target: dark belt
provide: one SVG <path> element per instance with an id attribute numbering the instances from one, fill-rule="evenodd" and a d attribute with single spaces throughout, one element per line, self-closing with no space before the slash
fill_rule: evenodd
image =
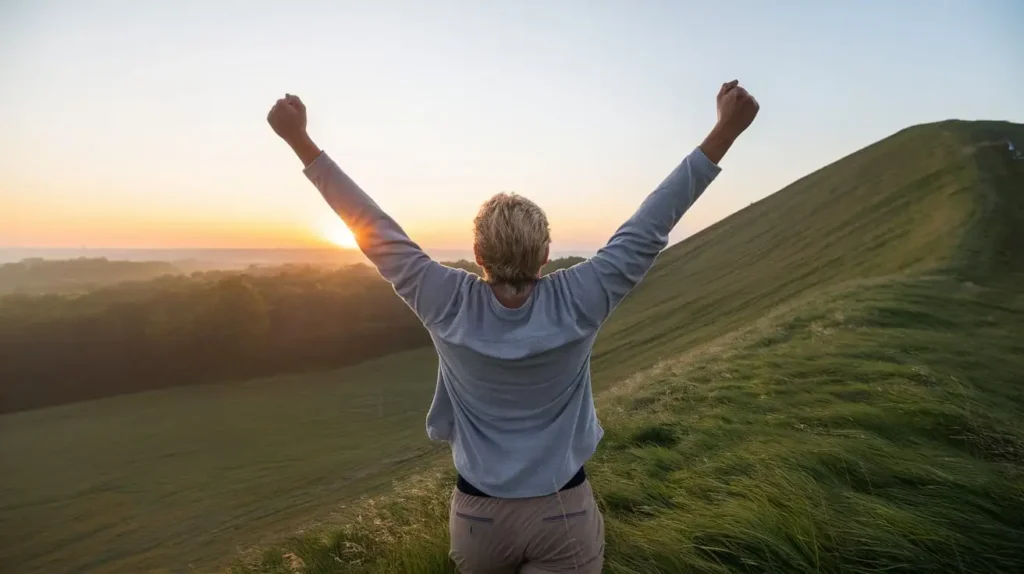
<path id="1" fill-rule="evenodd" d="M 459 491 L 467 495 L 479 497 L 492 498 L 491 496 L 484 493 L 475 487 L 467 481 L 459 474 L 457 478 L 457 482 L 456 486 Z M 577 473 L 562 487 L 558 491 L 562 491 L 573 488 L 582 484 L 586 479 L 586 473 L 582 466 Z"/>

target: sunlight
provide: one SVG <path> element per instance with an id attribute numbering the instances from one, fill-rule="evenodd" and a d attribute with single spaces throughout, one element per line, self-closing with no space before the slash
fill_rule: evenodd
<path id="1" fill-rule="evenodd" d="M 355 237 L 351 230 L 339 219 L 334 218 L 330 218 L 321 225 L 320 233 L 323 238 L 332 243 L 340 247 L 347 249 L 357 249 L 358 245 Z"/>

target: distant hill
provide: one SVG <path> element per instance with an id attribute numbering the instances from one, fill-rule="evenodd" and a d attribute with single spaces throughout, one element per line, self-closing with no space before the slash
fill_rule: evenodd
<path id="1" fill-rule="evenodd" d="M 270 266 L 290 264 L 341 265 L 365 262 L 365 258 L 358 251 L 331 247 L 299 248 L 158 248 L 154 249 L 140 248 L 0 248 L 0 263 L 16 262 L 26 259 L 64 260 L 83 259 L 107 259 L 113 261 L 149 262 L 158 261 L 170 263 L 186 272 L 222 269 L 242 269 L 253 265 Z"/>
<path id="2" fill-rule="evenodd" d="M 336 268 L 302 265 L 290 265 L 237 271 L 211 271 L 121 283 L 72 294 L 10 294 L 0 297 L 0 413 L 23 410 L 160 388 L 248 378 L 261 375 L 329 369 L 429 344 L 429 338 L 416 318 L 376 271 L 362 264 Z"/>
<path id="3" fill-rule="evenodd" d="M 168 262 L 154 261 L 112 261 L 105 258 L 82 258 L 59 260 L 51 260 L 39 258 L 28 258 L 19 262 L 0 265 L 0 295 L 8 293 L 68 293 L 85 291 L 126 281 L 148 280 L 162 275 L 179 274 L 182 270 Z"/>
<path id="4" fill-rule="evenodd" d="M 542 275 L 551 273 L 557 270 L 570 267 L 586 260 L 585 258 L 577 256 L 566 256 L 553 259 L 544 266 L 541 271 Z M 478 275 L 482 275 L 482 269 L 474 262 L 462 259 L 452 262 L 444 262 L 449 266 L 466 270 Z"/>
<path id="5" fill-rule="evenodd" d="M 361 264 L 342 266 L 286 265 L 176 274 L 164 273 L 175 268 L 169 264 L 80 259 L 63 261 L 31 260 L 0 267 L 0 275 L 21 279 L 17 292 L 0 296 L 0 413 L 22 410 L 160 388 L 339 367 L 430 344 L 428 333 L 376 270 Z M 553 260 L 543 269 L 545 273 L 583 261 L 572 257 Z M 450 265 L 480 273 L 476 265 L 463 260 Z"/>

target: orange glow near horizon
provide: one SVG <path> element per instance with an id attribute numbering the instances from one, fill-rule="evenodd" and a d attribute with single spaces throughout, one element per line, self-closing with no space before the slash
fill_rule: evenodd
<path id="1" fill-rule="evenodd" d="M 57 224 L 47 213 L 37 217 L 27 216 L 8 223 L 0 218 L 0 248 L 141 248 L 145 249 L 208 248 L 316 248 L 331 247 L 357 251 L 358 244 L 354 233 L 333 213 L 310 217 L 297 217 L 287 221 L 274 221 L 269 218 L 253 220 L 204 217 L 143 216 L 136 213 L 122 214 L 112 217 L 67 218 Z M 472 244 L 471 222 L 457 225 L 454 221 L 446 220 L 426 224 L 414 222 L 405 229 L 417 243 L 428 249 L 469 249 Z M 554 250 L 570 250 L 601 245 L 614 229 L 614 221 L 580 221 L 562 221 L 553 225 Z"/>
<path id="2" fill-rule="evenodd" d="M 359 249 L 355 235 L 334 212 L 324 208 L 316 197 L 309 194 L 308 204 L 273 205 L 265 207 L 204 196 L 211 205 L 174 204 L 164 205 L 149 198 L 141 200 L 126 192 L 123 201 L 100 201 L 70 204 L 48 201 L 29 202 L 30 198 L 46 198 L 54 193 L 53 187 L 15 181 L 16 186 L 31 193 L 0 196 L 0 248 L 139 248 L 144 249 L 231 248 L 322 248 Z M 586 217 L 557 204 L 549 213 L 552 220 L 553 248 L 556 252 L 590 251 L 603 244 L 615 229 L 628 203 L 594 204 Z M 472 207 L 419 213 L 399 205 L 397 218 L 412 239 L 427 250 L 467 250 L 472 247 Z M 700 212 L 711 212 L 716 219 L 729 213 L 717 208 L 714 195 L 699 205 L 686 223 L 686 233 L 693 233 L 710 222 Z M 82 195 L 94 195 L 93 186 L 67 181 L 61 189 L 80 189 Z M 169 192 L 155 195 L 156 199 L 176 196 Z"/>
<path id="3" fill-rule="evenodd" d="M 351 230 L 338 218 L 330 218 L 321 224 L 319 228 L 319 233 L 324 239 L 337 246 L 346 249 L 358 249 L 358 244 L 355 236 Z"/>

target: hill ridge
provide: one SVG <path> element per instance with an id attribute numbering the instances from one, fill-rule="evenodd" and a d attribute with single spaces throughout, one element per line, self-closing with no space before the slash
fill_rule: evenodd
<path id="1" fill-rule="evenodd" d="M 1021 196 L 1012 194 L 1013 177 L 1024 182 L 1024 162 L 1011 162 L 1003 147 L 984 149 L 986 161 L 998 164 L 976 167 L 978 153 L 962 156 L 958 151 L 980 139 L 994 139 L 993 134 L 1024 141 L 1024 126 L 1005 122 L 971 122 L 955 121 L 912 126 L 845 156 L 664 251 L 647 277 L 614 314 L 595 350 L 595 368 L 607 373 L 595 382 L 603 387 L 665 351 L 677 350 L 737 327 L 759 315 L 759 310 L 777 305 L 802 292 L 849 279 L 923 271 L 952 272 L 978 281 L 991 279 L 987 266 L 998 259 L 1003 268 L 1024 270 L 1024 246 L 1013 229 L 1024 220 Z M 992 195 L 978 175 L 999 168 L 998 197 L 1008 208 L 977 211 L 979 198 Z M 994 242 L 1011 244 L 1001 258 L 995 256 Z M 621 361 L 618 352 L 632 350 L 637 361 Z M 689 324 L 676 325 L 674 318 L 683 314 L 692 318 Z M 990 153 L 1002 162 L 991 162 Z"/>

